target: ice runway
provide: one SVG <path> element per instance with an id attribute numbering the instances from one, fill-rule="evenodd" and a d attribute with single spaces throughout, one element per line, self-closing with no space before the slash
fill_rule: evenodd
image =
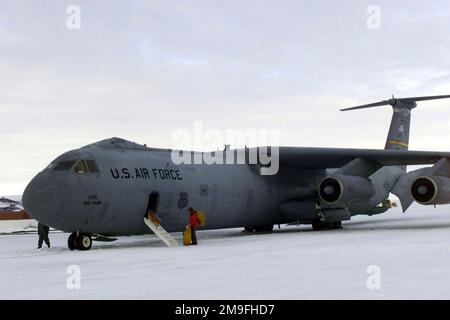
<path id="1" fill-rule="evenodd" d="M 354 217 L 352 221 L 344 224 L 344 230 L 313 232 L 310 226 L 276 228 L 272 234 L 245 234 L 238 229 L 199 232 L 199 246 L 191 247 L 167 248 L 154 235 L 125 237 L 111 243 L 94 242 L 93 249 L 87 252 L 71 251 L 67 249 L 67 234 L 54 233 L 49 236 L 53 246 L 50 250 L 36 251 L 37 234 L 0 235 L 0 295 L 0 299 L 93 299 L 110 298 L 133 299 L 385 299 L 450 299 L 450 209 L 444 206 L 438 208 L 414 206 L 404 216 L 398 208 L 375 217 Z M 67 288 L 67 268 L 72 265 L 79 266 L 81 273 L 81 286 L 80 290 Z M 380 272 L 381 289 L 368 289 L 368 266 L 376 266 Z M 181 234 L 175 234 L 176 238 L 181 239 Z"/>

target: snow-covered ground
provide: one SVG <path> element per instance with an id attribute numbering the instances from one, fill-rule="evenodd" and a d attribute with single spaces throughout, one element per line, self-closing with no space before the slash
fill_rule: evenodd
<path id="1" fill-rule="evenodd" d="M 270 234 L 244 234 L 238 229 L 199 232 L 199 246 L 172 248 L 167 248 L 152 235 L 127 237 L 111 243 L 94 243 L 93 250 L 86 252 L 69 251 L 66 246 L 67 234 L 53 232 L 50 236 L 53 247 L 49 250 L 35 250 L 37 236 L 33 234 L 0 236 L 0 299 L 30 298 L 35 299 L 83 299 L 117 298 L 158 299 L 328 299 L 404 299 L 450 299 L 450 206 L 437 208 L 415 206 L 405 216 L 397 208 L 383 215 L 372 217 L 356 217 L 345 225 L 343 230 L 314 232 L 307 226 L 295 227 L 285 227 Z M 81 273 L 81 286 L 80 290 L 67 288 L 68 268 L 71 264 L 79 266 Z M 368 277 L 376 283 L 378 270 L 381 289 L 368 289 L 367 284 Z"/>
<path id="2" fill-rule="evenodd" d="M 25 219 L 21 220 L 0 220 L 0 235 L 4 234 L 5 233 L 15 233 L 32 232 L 37 230 L 37 227 L 38 223 L 36 220 L 32 219 Z M 1 244 L 1 239 L 0 242 Z"/>

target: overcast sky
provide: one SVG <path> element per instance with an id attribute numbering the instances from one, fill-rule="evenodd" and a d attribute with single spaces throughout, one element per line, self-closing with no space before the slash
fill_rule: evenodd
<path id="1" fill-rule="evenodd" d="M 173 147 L 170 136 L 177 128 L 192 130 L 194 120 L 200 120 L 207 129 L 263 128 L 280 130 L 280 144 L 294 146 L 326 146 L 368 148 L 383 148 L 391 114 L 389 107 L 341 114 L 339 108 L 388 98 L 394 93 L 397 97 L 436 94 L 450 94 L 450 1 L 366 1 L 362 0 L 242 1 L 27 1 L 11 0 L 0 3 L 0 195 L 20 194 L 33 176 L 61 153 L 102 139 L 116 136 L 158 147 Z M 414 111 L 411 135 L 411 149 L 450 150 L 450 101 L 424 102 Z M 77 5 L 81 11 L 81 29 L 70 30 L 67 26 L 68 5 Z M 372 16 L 366 11 L 371 4 L 381 8 L 380 29 L 367 28 Z"/>

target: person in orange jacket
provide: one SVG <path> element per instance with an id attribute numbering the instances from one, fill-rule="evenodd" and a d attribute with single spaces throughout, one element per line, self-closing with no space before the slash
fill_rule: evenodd
<path id="1" fill-rule="evenodd" d="M 197 245 L 196 229 L 200 226 L 200 222 L 198 218 L 197 213 L 191 206 L 188 210 L 190 214 L 189 225 L 190 225 L 191 233 L 191 244 L 193 245 Z"/>

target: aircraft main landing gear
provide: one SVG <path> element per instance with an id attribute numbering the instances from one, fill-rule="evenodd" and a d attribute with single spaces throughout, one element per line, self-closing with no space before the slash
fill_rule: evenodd
<path id="1" fill-rule="evenodd" d="M 244 228 L 244 232 L 252 233 L 254 232 L 259 233 L 272 232 L 273 230 L 273 225 L 268 225 L 264 226 L 257 226 L 259 227 L 248 226 Z"/>
<path id="2" fill-rule="evenodd" d="M 81 233 L 80 233 L 75 232 L 71 233 L 68 239 L 68 246 L 71 251 L 72 251 L 76 249 L 82 251 L 86 251 L 91 249 L 92 245 L 92 239 L 90 235 L 86 233 L 81 232 Z"/>
<path id="3" fill-rule="evenodd" d="M 342 229 L 342 225 L 341 221 L 331 222 L 326 222 L 320 221 L 322 220 L 318 218 L 312 221 L 312 227 L 314 231 L 329 230 Z"/>

